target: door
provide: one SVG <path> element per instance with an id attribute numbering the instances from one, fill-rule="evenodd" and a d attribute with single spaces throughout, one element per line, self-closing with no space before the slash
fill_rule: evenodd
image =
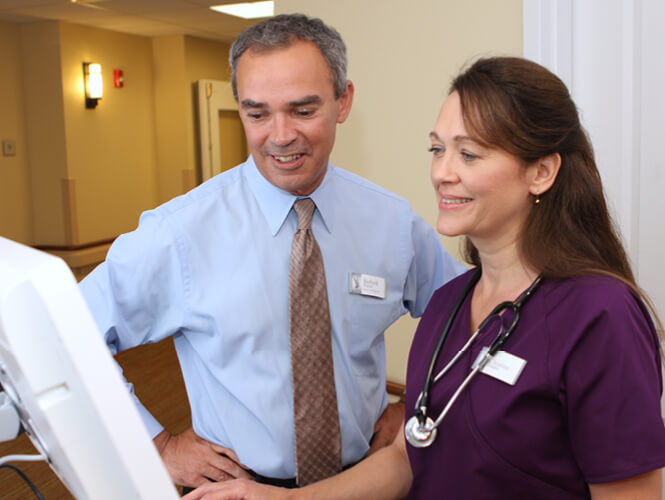
<path id="1" fill-rule="evenodd" d="M 197 80 L 196 87 L 198 106 L 199 134 L 201 165 L 201 178 L 203 182 L 217 174 L 245 161 L 248 155 L 247 143 L 237 109 L 237 105 L 233 96 L 230 82 L 207 80 Z"/>

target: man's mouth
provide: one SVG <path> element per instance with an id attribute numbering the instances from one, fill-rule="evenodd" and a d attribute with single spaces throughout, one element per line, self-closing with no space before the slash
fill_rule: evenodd
<path id="1" fill-rule="evenodd" d="M 295 154 L 291 155 L 272 155 L 274 159 L 281 163 L 290 163 L 299 159 L 302 155 L 303 154 Z"/>

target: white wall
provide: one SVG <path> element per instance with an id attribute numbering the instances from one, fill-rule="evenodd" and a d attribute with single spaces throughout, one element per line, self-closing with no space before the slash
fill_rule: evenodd
<path id="1" fill-rule="evenodd" d="M 610 204 L 620 228 L 639 283 L 651 297 L 661 318 L 665 318 L 665 199 L 665 156 L 662 149 L 665 142 L 665 69 L 662 52 L 665 42 L 665 2 L 661 0 L 524 0 L 524 55 L 543 64 L 555 72 L 566 82 L 578 107 L 595 149 L 598 165 Z"/>

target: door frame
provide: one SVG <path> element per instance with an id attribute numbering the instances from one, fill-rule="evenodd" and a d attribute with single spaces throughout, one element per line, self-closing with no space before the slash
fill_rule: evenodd
<path id="1" fill-rule="evenodd" d="M 196 81 L 196 89 L 198 109 L 198 114 L 201 181 L 204 182 L 222 171 L 221 164 L 221 152 L 219 124 L 219 111 L 237 111 L 237 104 L 234 98 L 230 82 L 203 79 Z"/>

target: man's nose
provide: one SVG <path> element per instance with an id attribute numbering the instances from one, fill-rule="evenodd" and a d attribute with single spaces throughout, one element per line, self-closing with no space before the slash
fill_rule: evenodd
<path id="1" fill-rule="evenodd" d="M 279 114 L 274 116 L 271 134 L 271 140 L 275 145 L 282 146 L 287 146 L 295 140 L 297 136 L 297 132 L 291 117 Z"/>

